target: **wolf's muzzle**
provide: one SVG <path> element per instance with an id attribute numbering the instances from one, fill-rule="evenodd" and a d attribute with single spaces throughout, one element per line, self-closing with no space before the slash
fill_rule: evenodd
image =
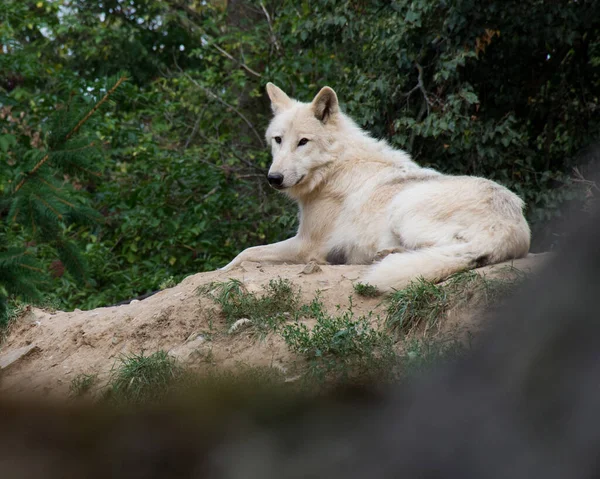
<path id="1" fill-rule="evenodd" d="M 281 188 L 283 184 L 284 177 L 283 175 L 279 173 L 274 173 L 276 174 L 269 174 L 267 177 L 268 180 L 270 185 L 276 188 Z"/>

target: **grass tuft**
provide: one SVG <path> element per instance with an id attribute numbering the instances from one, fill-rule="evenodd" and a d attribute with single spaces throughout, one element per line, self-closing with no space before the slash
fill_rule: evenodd
<path id="1" fill-rule="evenodd" d="M 120 358 L 120 364 L 112 370 L 105 394 L 105 399 L 120 404 L 131 404 L 135 405 L 158 402 L 163 399 L 183 380 L 185 376 L 183 367 L 165 351 L 160 350 L 148 356 L 144 356 L 143 352 L 138 355 L 134 354 Z"/>
<path id="2" fill-rule="evenodd" d="M 425 331 L 436 326 L 443 313 L 448 309 L 449 303 L 448 293 L 445 288 L 422 279 L 418 279 L 409 284 L 405 289 L 394 292 L 390 298 L 387 313 L 386 325 L 391 329 L 403 334 L 409 334 L 421 325 L 425 325 Z"/>
<path id="3" fill-rule="evenodd" d="M 297 312 L 300 302 L 300 294 L 294 288 L 292 283 L 287 279 L 271 280 L 265 287 L 265 291 L 261 296 L 248 292 L 241 281 L 233 279 L 227 282 L 214 284 L 200 291 L 207 295 L 220 305 L 228 326 L 232 326 L 238 321 L 244 319 L 249 320 L 251 326 L 263 336 L 278 329 L 289 317 Z M 238 329 L 234 328 L 232 332 Z"/>
<path id="4" fill-rule="evenodd" d="M 171 275 L 162 280 L 158 287 L 159 290 L 163 290 L 166 289 L 171 288 L 177 285 L 175 278 Z"/>
<path id="5" fill-rule="evenodd" d="M 76 398 L 82 397 L 87 394 L 96 383 L 98 378 L 97 374 L 85 374 L 83 373 L 78 375 L 71 381 L 70 388 L 70 396 Z"/>
<path id="6" fill-rule="evenodd" d="M 424 334 L 439 326 L 439 322 L 448 310 L 470 300 L 476 296 L 480 299 L 479 304 L 483 310 L 498 305 L 518 288 L 526 277 L 525 273 L 513 267 L 508 267 L 510 271 L 504 271 L 501 278 L 488 278 L 472 271 L 467 271 L 455 274 L 443 283 L 437 284 L 421 279 L 411 282 L 405 289 L 397 291 L 390 296 L 386 320 L 386 325 L 403 336 L 411 334 L 419 328 L 424 328 Z"/>
<path id="7" fill-rule="evenodd" d="M 329 315 L 318 295 L 310 304 L 302 308 L 300 315 L 317 321 L 310 331 L 306 324 L 297 321 L 284 326 L 282 336 L 290 349 L 304 357 L 309 362 L 309 377 L 320 381 L 329 380 L 339 380 L 346 381 L 351 379 L 380 378 L 392 373 L 391 366 L 395 358 L 392 339 L 383 333 L 372 328 L 370 315 L 356 318 L 352 309 L 352 297 L 347 311 L 343 311 L 338 307 L 339 315 Z"/>
<path id="8" fill-rule="evenodd" d="M 359 295 L 365 297 L 378 297 L 381 293 L 375 286 L 368 284 L 358 282 L 354 284 L 354 291 Z"/>
<path id="9" fill-rule="evenodd" d="M 27 309 L 27 305 L 19 302 L 9 301 L 0 301 L 0 346 L 5 341 L 9 334 L 11 327 L 19 316 Z"/>

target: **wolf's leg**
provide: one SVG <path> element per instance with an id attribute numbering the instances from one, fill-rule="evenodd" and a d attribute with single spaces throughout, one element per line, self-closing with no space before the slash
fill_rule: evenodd
<path id="1" fill-rule="evenodd" d="M 267 245 L 252 247 L 246 249 L 239 254 L 227 265 L 220 270 L 227 271 L 239 265 L 244 261 L 263 262 L 283 262 L 298 263 L 303 262 L 302 247 L 302 242 L 296 237 L 294 237 L 283 241 Z"/>

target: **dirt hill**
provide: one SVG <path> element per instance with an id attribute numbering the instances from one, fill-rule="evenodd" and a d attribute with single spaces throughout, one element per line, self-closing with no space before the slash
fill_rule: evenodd
<path id="1" fill-rule="evenodd" d="M 289 280 L 300 293 L 301 303 L 309 304 L 319 290 L 323 305 L 331 315 L 347 309 L 351 295 L 355 318 L 373 311 L 372 321 L 380 328 L 377 316 L 384 317 L 388 303 L 381 297 L 370 298 L 357 295 L 353 286 L 368 266 L 265 265 L 245 262 L 241 267 L 229 272 L 214 271 L 189 276 L 177 286 L 159 292 L 144 300 L 86 311 L 48 311 L 29 307 L 11 327 L 8 337 L 0 349 L 0 390 L 16 393 L 33 390 L 56 394 L 67 393 L 72 380 L 79 374 L 98 374 L 99 384 L 108 379 L 111 369 L 122 355 L 164 350 L 184 363 L 200 370 L 211 368 L 239 368 L 240 364 L 277 368 L 290 381 L 302 372 L 303 360 L 291 351 L 279 334 L 272 333 L 262 337 L 243 319 L 232 329 L 210 294 L 213 283 L 239 280 L 247 292 L 260 295 L 269 280 L 280 278 Z M 457 329 L 475 331 L 481 322 L 481 294 L 465 295 L 460 302 L 444 310 L 443 319 L 438 322 L 437 334 Z M 546 255 L 531 255 L 524 259 L 474 270 L 487 278 L 501 278 L 513 275 L 515 270 L 530 272 L 543 262 Z"/>

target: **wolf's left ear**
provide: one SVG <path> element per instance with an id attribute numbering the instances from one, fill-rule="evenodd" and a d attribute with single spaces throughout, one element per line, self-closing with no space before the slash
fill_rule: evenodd
<path id="1" fill-rule="evenodd" d="M 271 101 L 271 105 L 274 115 L 290 107 L 293 102 L 285 92 L 275 85 L 269 81 L 266 86 L 267 93 Z"/>
<path id="2" fill-rule="evenodd" d="M 324 86 L 312 101 L 312 106 L 315 117 L 324 123 L 327 123 L 332 116 L 336 115 L 339 111 L 339 105 L 336 93 L 331 87 Z"/>

